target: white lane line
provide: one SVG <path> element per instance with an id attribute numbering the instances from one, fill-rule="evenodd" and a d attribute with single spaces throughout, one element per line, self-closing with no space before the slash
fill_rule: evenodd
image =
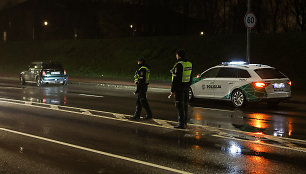
<path id="1" fill-rule="evenodd" d="M 277 145 L 273 144 L 269 144 L 255 141 L 245 140 L 232 137 L 228 137 L 220 135 L 212 135 L 212 136 L 221 138 L 234 140 L 239 141 L 250 143 L 257 144 L 265 146 L 270 146 L 279 148 L 289 150 L 297 151 L 306 153 L 306 148 L 294 147 L 293 148 L 284 146 Z"/>
<path id="2" fill-rule="evenodd" d="M 0 86 L 0 88 L 7 89 L 17 89 L 21 90 L 23 88 L 15 87 L 10 87 Z"/>
<path id="3" fill-rule="evenodd" d="M 110 153 L 93 149 L 72 144 L 55 140 L 38 136 L 30 134 L 17 131 L 9 129 L 4 128 L 0 128 L 1 131 L 7 132 L 24 136 L 36 139 L 53 143 L 69 147 L 73 148 L 90 152 L 98 154 L 115 158 L 127 161 L 144 165 L 160 169 L 172 172 L 184 174 L 189 174 L 189 172 L 184 171 L 176 169 L 171 168 L 169 167 L 163 166 L 156 164 L 139 160 L 123 156 Z"/>
<path id="4" fill-rule="evenodd" d="M 170 128 L 174 127 L 172 125 L 168 123 L 169 122 L 165 120 L 153 119 L 155 122 L 163 126 L 164 127 L 172 127 Z"/>
<path id="5" fill-rule="evenodd" d="M 79 94 L 80 96 L 93 97 L 99 98 L 103 98 L 104 96 L 95 95 L 83 94 Z"/>
<path id="6" fill-rule="evenodd" d="M 192 107 L 195 108 L 203 109 L 207 110 L 216 111 L 229 112 L 236 112 L 232 110 L 218 109 L 211 108 L 199 107 Z"/>
<path id="7" fill-rule="evenodd" d="M 59 110 L 59 106 L 57 105 L 50 105 L 50 108 L 54 110 Z"/>
<path id="8" fill-rule="evenodd" d="M 25 104 L 28 105 L 32 105 L 32 102 L 30 101 L 25 101 Z"/>
<path id="9" fill-rule="evenodd" d="M 86 115 L 89 116 L 94 117 L 120 121 L 149 126 L 157 127 L 169 129 L 177 131 L 186 131 L 184 132 L 190 131 L 187 129 L 178 129 L 161 125 L 152 124 L 148 123 L 135 121 L 127 119 L 121 119 L 110 117 L 100 115 L 96 115 L 92 114 L 93 115 Z M 204 128 L 208 130 L 217 129 L 217 130 L 233 132 L 239 133 L 252 135 L 255 136 L 259 136 L 255 133 L 242 131 L 240 130 L 229 129 L 223 128 L 219 128 L 197 124 L 188 124 L 191 126 Z M 0 98 L 0 102 L 4 102 L 19 105 L 26 105 L 18 102 L 26 102 L 22 100 L 17 100 L 5 98 Z M 289 141 L 298 142 L 305 144 L 306 142 L 305 140 L 301 140 L 297 139 L 282 137 L 277 137 L 277 138 Z M 53 104 L 36 103 L 48 106 L 50 107 L 50 108 L 34 105 L 27 105 L 27 106 L 39 108 L 44 109 L 53 110 L 55 110 L 51 108 Z M 96 112 L 108 114 L 113 114 L 111 115 L 118 114 L 119 113 L 115 113 L 104 111 L 86 109 L 91 112 Z M 65 112 L 69 113 L 85 115 L 79 112 L 74 111 L 64 110 L 59 109 L 55 111 L 58 111 Z M 268 139 L 272 139 L 276 138 L 276 137 L 269 135 L 260 135 L 260 137 L 263 137 Z M 60 107 L 66 108 L 84 110 L 84 108 L 79 108 L 66 106 L 62 106 Z M 176 124 L 178 122 L 167 120 L 168 123 L 172 123 Z M 131 115 L 126 115 L 127 117 L 131 117 Z M 161 119 L 154 119 L 155 121 Z M 33 102 L 31 103 L 35 103 L 37 102 Z M 238 141 L 241 139 L 237 139 Z M 248 142 L 252 142 L 254 141 L 250 141 Z M 270 144 L 266 144 L 264 145 L 268 145 Z"/>
<path id="10" fill-rule="evenodd" d="M 125 114 L 121 114 L 113 113 L 114 116 L 118 119 L 125 119 Z"/>
<path id="11" fill-rule="evenodd" d="M 87 115 L 92 115 L 92 114 L 89 110 L 85 109 L 81 109 L 82 113 L 82 114 Z"/>
<path id="12" fill-rule="evenodd" d="M 171 129 L 177 131 L 189 131 L 186 129 L 178 129 L 171 127 L 165 127 L 161 125 L 153 124 L 144 122 L 140 122 L 127 119 L 120 119 L 112 117 L 90 114 L 92 115 L 87 115 L 88 116 L 93 117 L 102 118 L 106 119 L 119 121 L 132 123 L 137 124 L 150 126 L 164 128 Z M 77 114 L 85 116 L 83 115 L 86 115 L 82 113 L 82 112 L 71 111 L 69 110 L 59 109 L 55 109 L 51 108 L 52 105 L 50 104 L 42 104 L 45 105 L 50 106 L 50 109 L 42 106 L 36 105 L 28 105 L 26 106 L 33 107 L 43 109 L 45 109 L 50 110 L 63 112 Z M 18 103 L 14 102 L 14 100 L 10 101 L 6 101 L 0 100 L 0 102 L 13 104 L 18 105 L 24 105 L 26 104 Z M 109 114 L 115 115 L 113 114 L 118 114 L 119 113 L 105 112 L 99 111 L 97 112 Z M 81 108 L 67 107 L 64 108 L 76 109 L 81 110 Z M 95 113 L 95 110 L 87 110 L 90 111 L 94 111 Z M 130 115 L 126 115 L 126 116 L 131 117 Z M 37 104 L 41 104 L 43 103 L 39 103 Z M 17 99 L 16 101 L 18 101 Z"/>

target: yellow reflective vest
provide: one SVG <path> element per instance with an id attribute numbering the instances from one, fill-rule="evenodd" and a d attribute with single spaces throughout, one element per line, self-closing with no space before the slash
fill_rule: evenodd
<path id="1" fill-rule="evenodd" d="M 145 66 L 140 67 L 138 70 L 137 70 L 135 74 L 134 79 L 135 84 L 137 84 L 138 83 L 140 79 L 139 72 L 141 69 L 145 69 L 146 71 L 146 84 L 150 83 L 149 82 L 150 74 L 150 70 Z"/>
<path id="2" fill-rule="evenodd" d="M 175 75 L 174 70 L 178 63 L 179 65 L 179 63 L 182 64 L 183 68 L 182 75 L 182 81 L 183 83 L 188 82 L 190 82 L 191 78 L 192 68 L 192 63 L 188 61 L 184 62 L 185 61 L 178 61 L 170 71 L 172 74 L 172 82 Z"/>

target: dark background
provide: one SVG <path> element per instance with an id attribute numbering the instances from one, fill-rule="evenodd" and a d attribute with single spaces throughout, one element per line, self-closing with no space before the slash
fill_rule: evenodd
<path id="1" fill-rule="evenodd" d="M 187 57 L 193 61 L 196 74 L 223 61 L 238 60 L 244 60 L 246 53 L 246 30 L 243 19 L 247 9 L 247 0 L 19 0 L 7 0 L 0 3 L 0 37 L 3 41 L 3 32 L 7 33 L 7 40 L 0 43 L 0 64 L 1 72 L 17 74 L 22 70 L 32 61 L 39 60 L 54 60 L 62 62 L 71 76 L 82 76 L 104 78 L 131 78 L 135 69 L 135 64 L 138 57 L 143 55 L 151 65 L 153 79 L 169 81 L 170 77 L 169 70 L 175 61 L 175 50 L 182 48 L 187 51 Z M 279 69 L 291 78 L 295 88 L 305 89 L 305 77 L 306 51 L 305 46 L 306 0 L 252 0 L 252 11 L 256 14 L 257 20 L 256 27 L 252 30 L 251 49 L 251 63 L 267 64 Z M 44 21 L 48 21 L 48 26 L 44 25 Z M 200 32 L 204 33 L 201 37 Z"/>

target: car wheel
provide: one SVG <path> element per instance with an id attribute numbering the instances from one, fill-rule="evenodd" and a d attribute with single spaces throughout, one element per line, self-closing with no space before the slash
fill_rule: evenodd
<path id="1" fill-rule="evenodd" d="M 21 85 L 25 85 L 26 83 L 24 78 L 21 74 L 20 79 L 20 81 Z"/>
<path id="2" fill-rule="evenodd" d="M 64 86 L 65 86 L 69 83 L 66 81 L 65 81 L 61 84 Z"/>
<path id="3" fill-rule="evenodd" d="M 190 100 L 191 102 L 194 98 L 193 92 L 191 88 L 189 88 L 188 93 L 189 102 Z"/>
<path id="4" fill-rule="evenodd" d="M 36 78 L 36 84 L 38 87 L 42 86 L 41 79 L 38 75 Z"/>
<path id="5" fill-rule="evenodd" d="M 231 99 L 232 103 L 234 106 L 235 107 L 237 108 L 245 106 L 246 102 L 246 99 L 244 93 L 242 91 L 237 89 L 238 90 L 234 90 L 231 95 Z"/>

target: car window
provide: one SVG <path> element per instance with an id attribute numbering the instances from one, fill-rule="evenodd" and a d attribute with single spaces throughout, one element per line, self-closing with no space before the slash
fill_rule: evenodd
<path id="1" fill-rule="evenodd" d="M 201 75 L 201 78 L 212 78 L 216 77 L 218 73 L 220 68 L 215 68 L 211 69 Z"/>
<path id="2" fill-rule="evenodd" d="M 44 69 L 63 69 L 61 65 L 62 64 L 56 63 L 50 62 L 52 63 L 44 63 L 43 66 Z"/>
<path id="3" fill-rule="evenodd" d="M 32 64 L 34 63 L 31 64 L 27 67 L 30 69 L 34 69 L 36 64 Z"/>
<path id="4" fill-rule="evenodd" d="M 286 76 L 276 69 L 272 68 L 263 68 L 254 70 L 262 79 L 272 79 L 287 78 Z"/>
<path id="5" fill-rule="evenodd" d="M 222 78 L 237 78 L 238 70 L 237 68 L 220 68 L 219 72 L 218 73 L 217 77 Z"/>
<path id="6" fill-rule="evenodd" d="M 40 64 L 35 64 L 34 67 L 35 68 L 37 69 L 42 68 L 42 65 Z"/>
<path id="7" fill-rule="evenodd" d="M 251 76 L 247 70 L 239 69 L 238 72 L 238 78 L 250 78 Z"/>

